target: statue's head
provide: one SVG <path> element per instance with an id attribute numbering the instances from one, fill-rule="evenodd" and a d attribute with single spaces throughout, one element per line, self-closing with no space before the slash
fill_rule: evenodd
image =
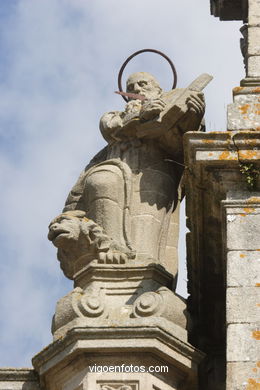
<path id="1" fill-rule="evenodd" d="M 85 217 L 85 212 L 81 211 L 70 211 L 61 214 L 52 221 L 49 226 L 49 232 L 48 237 L 53 243 L 57 248 L 62 247 L 68 245 L 69 242 L 76 241 L 79 239 L 80 233 L 82 229 L 81 227 L 83 219 L 87 221 Z"/>
<path id="2" fill-rule="evenodd" d="M 85 225 L 89 224 L 89 220 L 85 217 L 86 213 L 79 210 L 75 210 L 62 213 L 51 222 L 49 226 L 49 232 L 48 237 L 52 242 L 58 249 L 58 258 L 60 261 L 62 270 L 63 270 L 65 275 L 72 280 L 74 273 L 74 263 L 76 259 L 86 252 L 86 248 L 89 246 L 89 242 L 85 239 L 86 235 L 82 234 L 84 230 Z"/>
<path id="3" fill-rule="evenodd" d="M 157 98 L 161 95 L 162 91 L 162 90 L 158 82 L 154 76 L 148 73 L 144 72 L 137 72 L 129 76 L 126 83 L 126 88 L 127 92 L 132 93 L 139 94 L 144 96 L 148 99 L 153 99 Z"/>

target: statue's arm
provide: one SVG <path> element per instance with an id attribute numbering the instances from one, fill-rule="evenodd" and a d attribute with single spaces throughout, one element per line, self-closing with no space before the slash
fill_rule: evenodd
<path id="1" fill-rule="evenodd" d="M 117 111 L 114 111 L 106 113 L 101 117 L 99 126 L 102 134 L 104 138 L 108 143 L 112 140 L 116 140 L 116 138 L 115 134 L 118 130 L 122 128 L 123 126 L 122 112 Z"/>

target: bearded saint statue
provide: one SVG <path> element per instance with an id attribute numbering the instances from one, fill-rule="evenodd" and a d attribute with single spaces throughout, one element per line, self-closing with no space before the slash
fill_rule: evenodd
<path id="1" fill-rule="evenodd" d="M 183 171 L 183 134 L 188 131 L 196 131 L 201 129 L 205 106 L 202 93 L 191 89 L 174 89 L 168 92 L 163 91 L 155 77 L 148 73 L 139 72 L 133 74 L 128 78 L 126 87 L 129 98 L 124 110 L 105 113 L 100 120 L 100 130 L 108 145 L 95 156 L 83 171 L 69 194 L 62 215 L 51 223 L 49 237 L 59 249 L 58 256 L 65 274 L 72 279 L 75 270 L 73 264 L 83 257 L 85 262 L 97 261 L 101 263 L 117 263 L 134 261 L 140 264 L 159 263 L 169 272 L 176 276 L 178 261 L 177 256 L 179 204 L 181 198 L 180 183 Z M 76 241 L 69 226 L 61 226 L 62 217 L 70 221 L 76 218 L 85 218 L 88 233 L 86 233 L 91 251 L 87 249 L 87 244 L 71 261 L 69 254 L 69 239 Z"/>

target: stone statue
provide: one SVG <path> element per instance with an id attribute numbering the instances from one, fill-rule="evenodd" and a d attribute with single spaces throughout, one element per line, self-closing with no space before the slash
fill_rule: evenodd
<path id="1" fill-rule="evenodd" d="M 105 113 L 100 120 L 100 130 L 108 145 L 92 159 L 90 163 L 83 171 L 68 197 L 62 214 L 52 221 L 50 227 L 49 238 L 58 249 L 58 257 L 64 272 L 70 279 L 83 266 L 93 261 L 102 264 L 111 264 L 136 263 L 143 264 L 158 263 L 175 276 L 177 272 L 178 209 L 180 198 L 180 182 L 183 170 L 183 152 L 182 137 L 185 132 L 200 130 L 204 111 L 203 93 L 190 89 L 175 89 L 165 93 L 155 78 L 150 73 L 139 72 L 131 75 L 127 81 L 127 91 L 131 97 L 122 112 L 116 111 Z"/>

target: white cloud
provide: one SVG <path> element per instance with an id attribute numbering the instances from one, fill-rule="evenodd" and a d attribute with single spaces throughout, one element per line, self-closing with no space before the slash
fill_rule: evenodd
<path id="1" fill-rule="evenodd" d="M 207 116 L 210 130 L 225 130 L 225 105 L 231 101 L 231 90 L 243 76 L 242 62 L 238 47 L 239 41 L 238 23 L 223 23 L 209 15 L 209 0 L 194 1 L 190 0 L 162 0 L 158 3 L 148 0 L 125 2 L 118 0 L 95 1 L 71 0 L 18 0 L 7 12 L 1 23 L 2 34 L 0 49 L 6 55 L 0 62 L 1 77 L 0 95 L 1 177 L 2 188 L 0 200 L 3 209 L 0 242 L 2 248 L 1 275 L 1 348 L 0 365 L 30 365 L 30 358 L 50 341 L 50 322 L 55 303 L 72 285 L 63 278 L 55 258 L 55 250 L 46 240 L 48 222 L 62 209 L 67 193 L 83 167 L 104 144 L 98 130 L 99 118 L 104 111 L 123 108 L 123 100 L 112 92 L 117 89 L 116 81 L 118 69 L 127 56 L 136 50 L 148 47 L 160 49 L 174 60 L 179 76 L 179 87 L 185 86 L 202 72 L 212 73 L 215 78 L 206 91 L 208 109 Z M 151 71 L 159 78 L 165 88 L 171 86 L 171 74 L 166 63 L 152 54 L 137 57 L 126 69 L 126 74 L 139 69 Z"/>

